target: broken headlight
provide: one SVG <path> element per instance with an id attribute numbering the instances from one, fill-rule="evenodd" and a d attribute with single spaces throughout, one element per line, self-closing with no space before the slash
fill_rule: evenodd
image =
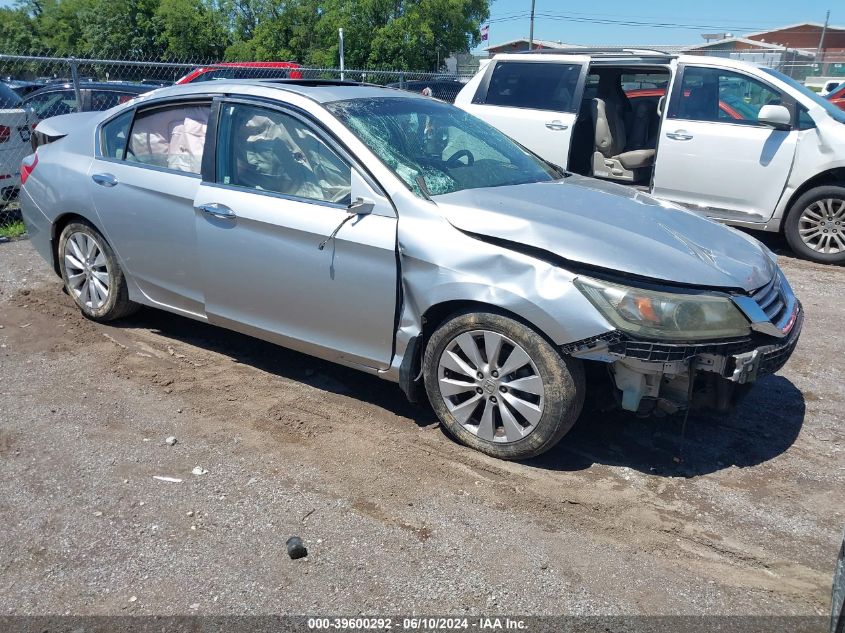
<path id="1" fill-rule="evenodd" d="M 749 323 L 729 297 L 710 294 L 678 294 L 625 286 L 580 276 L 575 281 L 576 286 L 605 317 L 619 329 L 639 338 L 673 340 L 693 340 L 731 338 L 747 335 L 750 330 Z"/>

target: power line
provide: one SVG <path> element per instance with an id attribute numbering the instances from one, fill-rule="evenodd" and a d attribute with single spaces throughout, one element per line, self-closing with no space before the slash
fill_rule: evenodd
<path id="1" fill-rule="evenodd" d="M 770 30 L 769 27 L 741 25 L 737 24 L 730 25 L 720 24 L 721 25 L 666 22 L 652 22 L 637 20 L 628 20 L 598 17 L 585 17 L 591 14 L 559 13 L 541 12 L 543 13 L 535 13 L 535 19 L 616 26 L 624 26 L 646 28 L 680 29 L 726 31 L 741 31 L 750 32 Z M 531 17 L 531 13 L 521 12 L 515 12 L 487 20 L 488 23 L 500 23 L 524 20 Z M 803 29 L 791 31 L 795 33 L 813 33 L 817 30 Z"/>

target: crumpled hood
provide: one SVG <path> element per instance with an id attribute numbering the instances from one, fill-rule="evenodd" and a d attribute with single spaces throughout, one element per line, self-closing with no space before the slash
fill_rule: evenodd
<path id="1" fill-rule="evenodd" d="M 573 175 L 561 181 L 467 190 L 432 197 L 450 224 L 465 232 L 513 242 L 546 251 L 572 262 L 664 281 L 687 285 L 754 290 L 766 284 L 773 275 L 774 265 L 765 247 L 752 237 L 686 210 L 670 207 L 650 196 L 628 187 Z"/>

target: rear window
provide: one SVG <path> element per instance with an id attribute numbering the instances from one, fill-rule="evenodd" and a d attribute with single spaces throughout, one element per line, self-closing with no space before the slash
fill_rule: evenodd
<path id="1" fill-rule="evenodd" d="M 10 88 L 4 84 L 0 84 L 0 109 L 16 109 L 20 107 L 21 103 L 20 97 Z"/>
<path id="2" fill-rule="evenodd" d="M 501 61 L 496 63 L 491 74 L 486 95 L 480 102 L 491 105 L 565 112 L 576 112 L 575 96 L 582 66 L 577 64 L 538 62 Z"/>

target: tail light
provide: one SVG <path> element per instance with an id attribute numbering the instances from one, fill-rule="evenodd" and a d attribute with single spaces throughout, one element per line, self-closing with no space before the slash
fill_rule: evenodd
<path id="1" fill-rule="evenodd" d="M 0 125 L 0 143 L 4 143 L 9 141 L 11 137 L 11 133 L 12 131 L 10 127 L 4 125 Z"/>
<path id="2" fill-rule="evenodd" d="M 21 186 L 23 186 L 28 178 L 34 170 L 38 163 L 38 157 L 37 153 L 35 153 L 26 157 L 21 164 L 20 175 Z"/>

